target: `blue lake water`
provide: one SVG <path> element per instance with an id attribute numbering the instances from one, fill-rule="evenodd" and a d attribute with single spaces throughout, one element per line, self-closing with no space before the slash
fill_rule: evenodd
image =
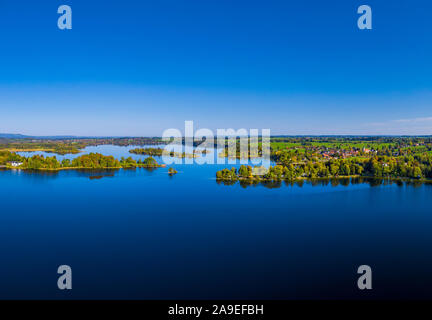
<path id="1" fill-rule="evenodd" d="M 130 299 L 211 299 L 390 298 L 432 298 L 432 244 L 431 185 L 381 182 L 353 183 L 346 181 L 332 181 L 289 185 L 284 183 L 243 187 L 239 184 L 227 186 L 216 182 L 215 171 L 232 165 L 173 165 L 180 173 L 170 178 L 166 168 L 92 172 L 84 171 L 63 171 L 56 173 L 34 173 L 22 171 L 0 171 L 0 254 L 0 298 L 19 298 L 42 299 L 48 298 L 95 299 L 111 298 Z M 361 292 L 357 287 L 357 267 L 364 264 L 371 265 L 373 273 L 373 290 Z M 73 289 L 68 291 L 57 290 L 57 267 L 62 264 L 71 265 L 73 272 Z M 126 147 L 101 146 L 86 148 L 86 152 L 100 152 L 118 157 L 130 155 Z"/>

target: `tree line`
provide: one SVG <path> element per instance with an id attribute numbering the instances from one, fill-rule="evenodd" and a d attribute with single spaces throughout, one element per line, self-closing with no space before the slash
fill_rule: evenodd
<path id="1" fill-rule="evenodd" d="M 280 158 L 275 166 L 271 166 L 266 174 L 261 176 L 254 173 L 254 167 L 242 165 L 238 170 L 235 168 L 219 170 L 216 174 L 217 180 L 235 180 L 254 179 L 271 181 L 284 180 L 293 180 L 301 178 L 310 178 L 308 179 L 358 176 L 384 178 L 432 179 L 432 155 L 425 152 L 425 154 L 410 155 L 398 157 L 380 156 L 375 156 L 365 159 L 359 158 L 335 159 L 328 160 L 306 159 L 300 161 L 296 158 L 288 158 L 284 156 Z"/>
<path id="2" fill-rule="evenodd" d="M 0 151 L 0 165 L 7 165 L 11 162 L 18 162 L 22 164 L 18 167 L 22 169 L 43 170 L 56 170 L 69 168 L 90 169 L 115 169 L 122 168 L 145 167 L 158 167 L 160 166 L 154 158 L 148 157 L 145 159 L 136 161 L 130 157 L 126 158 L 122 157 L 120 160 L 116 159 L 112 156 L 107 156 L 97 153 L 93 153 L 82 155 L 71 160 L 69 159 L 64 159 L 60 162 L 55 156 L 49 157 L 45 157 L 42 155 L 34 155 L 31 157 L 26 157 L 7 151 Z"/>

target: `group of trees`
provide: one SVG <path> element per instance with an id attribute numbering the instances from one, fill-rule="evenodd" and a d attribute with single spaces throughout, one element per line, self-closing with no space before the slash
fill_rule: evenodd
<path id="1" fill-rule="evenodd" d="M 432 153 L 427 153 L 407 154 L 402 156 L 372 155 L 368 157 L 354 157 L 343 159 L 336 159 L 324 160 L 309 152 L 299 155 L 297 151 L 290 150 L 279 154 L 275 159 L 276 162 L 286 168 L 290 176 L 315 178 L 320 177 L 332 177 L 358 175 L 362 176 L 383 177 L 420 178 L 424 178 L 428 179 L 432 178 Z"/>
<path id="2" fill-rule="evenodd" d="M 219 171 L 216 172 L 216 176 L 217 180 L 238 180 L 239 176 L 238 177 L 236 168 L 233 167 L 231 170 L 227 169 L 223 169 Z"/>
<path id="3" fill-rule="evenodd" d="M 275 166 L 271 166 L 265 174 L 261 176 L 254 174 L 252 167 L 243 165 L 237 170 L 236 168 L 228 169 L 224 169 L 217 172 L 216 177 L 219 180 L 235 180 L 256 179 L 265 181 L 294 180 L 300 178 L 309 178 L 307 179 L 361 176 L 383 178 L 432 179 L 432 154 L 426 153 L 421 155 L 396 157 L 380 156 L 375 156 L 368 158 L 355 158 L 323 160 L 315 158 L 309 159 L 305 158 L 300 162 L 295 156 L 287 157 L 286 154 L 281 157 Z"/>
<path id="4" fill-rule="evenodd" d="M 394 157 L 382 156 L 370 158 L 365 165 L 365 170 L 370 176 L 379 177 L 398 177 L 432 179 L 432 154 L 418 154 L 420 155 L 411 156 Z"/>
<path id="5" fill-rule="evenodd" d="M 164 149 L 160 148 L 137 148 L 129 150 L 130 153 L 141 155 L 160 156 L 162 156 L 164 151 Z"/>
<path id="6" fill-rule="evenodd" d="M 49 157 L 45 157 L 41 155 L 34 155 L 31 157 L 24 157 L 8 151 L 0 151 L 0 165 L 6 165 L 12 161 L 20 162 L 23 164 L 19 167 L 23 169 L 44 170 L 57 170 L 63 168 L 95 169 L 112 169 L 138 167 L 158 167 L 159 165 L 155 159 L 151 157 L 141 160 L 136 161 L 130 157 L 121 159 L 120 161 L 111 156 L 107 156 L 97 153 L 92 153 L 80 156 L 72 160 L 65 159 L 60 162 L 58 160 L 55 156 Z"/>
<path id="7" fill-rule="evenodd" d="M 193 158 L 198 156 L 197 154 L 193 154 L 182 152 L 167 151 L 161 148 L 137 148 L 129 150 L 130 153 L 141 155 L 159 156 L 163 156 L 163 155 L 172 157 L 183 158 Z M 208 152 L 204 150 L 202 153 L 206 153 Z"/>
<path id="8" fill-rule="evenodd" d="M 120 161 L 120 163 L 121 167 L 125 168 L 144 167 L 149 167 L 147 168 L 154 167 L 158 167 L 160 166 L 157 162 L 153 157 L 148 157 L 144 159 L 145 160 L 140 159 L 137 161 L 130 157 L 126 158 L 122 157 Z"/>
<path id="9" fill-rule="evenodd" d="M 120 168 L 121 166 L 120 162 L 112 156 L 105 156 L 101 154 L 97 153 L 92 153 L 80 156 L 72 160 L 69 167 L 88 168 L 98 168 L 96 169 L 105 168 Z M 63 160 L 66 161 L 68 160 Z"/>
<path id="10" fill-rule="evenodd" d="M 173 175 L 177 174 L 177 170 L 171 167 L 170 167 L 168 171 L 168 174 L 172 176 Z"/>
<path id="11" fill-rule="evenodd" d="M 98 169 L 121 168 L 120 162 L 112 156 L 105 156 L 101 154 L 95 153 L 91 153 L 89 154 L 80 156 L 72 160 L 65 159 L 60 162 L 58 160 L 55 156 L 49 157 L 45 157 L 41 155 L 36 155 L 27 158 L 23 157 L 22 162 L 21 168 L 28 169 L 39 170 L 44 169 L 48 169 L 52 170 L 64 168 L 75 168 Z"/>
<path id="12" fill-rule="evenodd" d="M 0 151 L 0 165 L 5 165 L 9 162 L 12 161 L 22 162 L 25 158 L 15 153 L 14 153 L 7 151 Z"/>
<path id="13" fill-rule="evenodd" d="M 152 157 L 148 157 L 143 160 L 138 160 L 138 164 L 145 167 L 155 167 L 159 166 L 159 165 L 156 160 Z"/>

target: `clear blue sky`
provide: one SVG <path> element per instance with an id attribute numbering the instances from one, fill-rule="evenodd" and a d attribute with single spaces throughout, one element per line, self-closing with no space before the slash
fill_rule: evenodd
<path id="1" fill-rule="evenodd" d="M 425 0 L 399 1 L 372 0 L 284 1 L 195 0 L 109 1 L 60 0 L 29 1 L 1 0 L 0 5 L 0 132 L 40 135 L 161 135 L 166 128 L 182 128 L 185 120 L 194 120 L 196 127 L 219 128 L 270 128 L 273 134 L 432 134 L 432 2 Z M 73 30 L 64 31 L 57 29 L 57 9 L 62 3 L 72 6 Z M 357 25 L 357 7 L 363 4 L 371 5 L 373 13 L 373 30 L 358 30 Z"/>

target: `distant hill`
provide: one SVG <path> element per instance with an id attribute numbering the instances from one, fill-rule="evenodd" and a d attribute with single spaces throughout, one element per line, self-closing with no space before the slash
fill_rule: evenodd
<path id="1" fill-rule="evenodd" d="M 27 139 L 31 138 L 36 139 L 71 139 L 80 138 L 82 137 L 72 136 L 31 136 L 19 134 L 0 133 L 0 140 L 1 138 L 6 139 Z"/>
<path id="2" fill-rule="evenodd" d="M 12 134 L 4 133 L 0 133 L 0 138 L 11 139 L 16 139 L 31 138 L 30 136 L 26 136 L 21 134 Z"/>
<path id="3" fill-rule="evenodd" d="M 0 133 L 0 139 L 47 139 L 51 140 L 76 139 L 98 139 L 119 138 L 135 138 L 133 137 L 118 137 L 114 136 L 110 137 L 100 136 L 72 136 L 68 135 L 46 136 L 33 136 L 18 134 Z"/>

